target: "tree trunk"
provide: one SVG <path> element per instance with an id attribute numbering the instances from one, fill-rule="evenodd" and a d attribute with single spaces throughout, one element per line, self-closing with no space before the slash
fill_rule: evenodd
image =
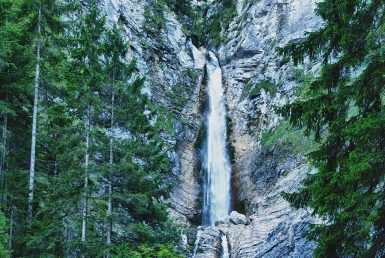
<path id="1" fill-rule="evenodd" d="M 86 232 L 87 220 L 88 200 L 88 176 L 89 156 L 90 136 L 90 129 L 91 125 L 90 118 L 90 105 L 88 105 L 87 115 L 86 122 L 86 145 L 85 166 L 85 170 L 84 191 L 83 204 L 83 208 L 82 235 L 82 241 L 85 242 L 86 240 Z"/>
<path id="2" fill-rule="evenodd" d="M 5 112 L 3 120 L 2 140 L 2 149 L 1 153 L 0 170 L 0 203 L 2 202 L 4 193 L 4 186 L 5 166 L 5 161 L 7 153 L 7 134 L 8 120 L 8 116 L 7 112 Z M 5 102 L 8 103 L 8 92 L 7 90 L 5 98 Z"/>
<path id="3" fill-rule="evenodd" d="M 12 240 L 13 238 L 13 231 L 14 217 L 14 213 L 13 204 L 11 201 L 10 210 L 10 222 L 9 233 L 9 237 L 8 246 L 9 250 L 12 250 L 13 244 Z"/>
<path id="4" fill-rule="evenodd" d="M 31 226 L 32 224 L 32 212 L 33 192 L 34 188 L 35 166 L 35 161 L 36 139 L 37 116 L 38 96 L 39 83 L 40 63 L 41 39 L 41 6 L 38 11 L 38 31 L 37 48 L 37 52 L 36 73 L 35 78 L 34 101 L 33 111 L 32 132 L 31 150 L 30 167 L 29 187 L 28 206 L 28 218 L 27 216 L 28 225 Z"/>
<path id="5" fill-rule="evenodd" d="M 115 97 L 114 80 L 114 70 L 113 72 L 112 86 L 111 103 L 111 124 L 110 131 L 111 129 L 110 136 L 110 171 L 109 176 L 108 197 L 108 207 L 107 216 L 108 220 L 107 241 L 108 248 L 111 244 L 112 223 L 111 219 L 112 207 L 112 181 L 113 159 L 113 154 L 114 132 L 114 101 Z M 106 254 L 106 257 L 109 258 L 109 249 Z"/>
<path id="6" fill-rule="evenodd" d="M 58 165 L 58 160 L 57 155 L 55 155 L 54 168 L 54 182 L 53 191 L 56 192 L 57 182 Z"/>

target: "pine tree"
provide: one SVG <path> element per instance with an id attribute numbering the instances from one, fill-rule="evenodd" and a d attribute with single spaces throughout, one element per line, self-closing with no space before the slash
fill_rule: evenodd
<path id="1" fill-rule="evenodd" d="M 301 42 L 289 44 L 279 51 L 286 57 L 292 57 L 296 65 L 307 57 L 314 60 L 322 59 L 322 68 L 319 75 L 311 84 L 309 97 L 304 100 L 298 100 L 279 109 L 280 113 L 289 118 L 293 125 L 306 128 L 308 134 L 313 133 L 316 141 L 321 143 L 320 148 L 309 155 L 318 172 L 307 176 L 298 192 L 282 195 L 296 207 L 311 207 L 313 215 L 318 217 L 324 222 L 311 225 L 310 230 L 306 235 L 308 239 L 316 241 L 318 245 L 314 251 L 315 257 L 383 257 L 385 253 L 385 201 L 385 174 L 384 169 L 385 151 L 385 118 L 384 113 L 385 61 L 384 57 L 385 17 L 385 1 L 344 0 L 326 0 L 317 4 L 316 14 L 323 18 L 325 23 L 319 30 L 307 34 L 307 39 Z"/>

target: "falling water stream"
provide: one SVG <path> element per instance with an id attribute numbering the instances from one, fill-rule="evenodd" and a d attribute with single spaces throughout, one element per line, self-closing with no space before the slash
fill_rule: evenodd
<path id="1" fill-rule="evenodd" d="M 217 59 L 211 51 L 210 56 L 207 61 L 207 92 L 209 99 L 209 107 L 207 115 L 207 136 L 203 160 L 203 167 L 206 172 L 206 177 L 204 181 L 204 195 L 202 215 L 202 221 L 204 226 L 214 226 L 215 222 L 229 214 L 230 210 L 230 188 L 231 166 L 227 145 L 227 123 L 225 102 L 224 95 L 224 91 L 222 83 L 222 73 Z M 222 236 L 222 258 L 229 258 L 226 236 Z"/>

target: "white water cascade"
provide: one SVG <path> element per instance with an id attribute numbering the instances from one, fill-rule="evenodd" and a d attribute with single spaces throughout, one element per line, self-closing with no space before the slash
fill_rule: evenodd
<path id="1" fill-rule="evenodd" d="M 199 242 L 202 232 L 200 229 L 198 229 L 196 239 L 194 246 L 193 252 L 193 256 L 191 256 L 195 258 L 198 248 L 199 244 Z"/>
<path id="2" fill-rule="evenodd" d="M 227 240 L 226 235 L 222 235 L 221 239 L 221 243 L 222 251 L 221 258 L 230 258 L 228 247 L 228 243 Z"/>
<path id="3" fill-rule="evenodd" d="M 222 73 L 217 59 L 214 54 L 210 52 L 210 57 L 207 63 L 207 91 L 209 99 L 209 107 L 207 117 L 207 136 L 203 160 L 203 167 L 207 174 L 204 183 L 204 195 L 202 215 L 202 221 L 204 226 L 214 226 L 215 222 L 229 214 L 231 208 L 230 205 L 231 200 L 230 191 L 231 165 L 227 145 L 227 123 L 225 102 L 224 95 L 224 91 L 222 83 Z M 229 257 L 226 236 L 222 236 L 222 258 Z"/>

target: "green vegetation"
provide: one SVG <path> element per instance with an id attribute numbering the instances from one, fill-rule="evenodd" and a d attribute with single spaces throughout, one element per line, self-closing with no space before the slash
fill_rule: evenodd
<path id="1" fill-rule="evenodd" d="M 228 40 L 224 32 L 229 29 L 229 25 L 232 20 L 237 14 L 235 0 L 216 0 L 208 4 L 206 0 L 199 1 L 200 5 L 195 5 L 186 0 L 181 1 L 169 0 L 151 0 L 145 8 L 144 16 L 145 18 L 145 25 L 144 27 L 147 33 L 155 35 L 161 30 L 165 28 L 165 23 L 164 12 L 173 12 L 182 25 L 182 31 L 191 38 L 194 45 L 198 46 L 212 44 L 218 47 L 220 43 Z M 208 17 L 207 17 L 210 6 L 216 6 L 221 9 L 221 12 L 216 12 Z M 247 16 L 242 16 L 239 21 L 245 20 Z"/>
<path id="2" fill-rule="evenodd" d="M 281 122 L 277 127 L 273 128 L 266 132 L 262 133 L 261 141 L 263 148 L 269 149 L 276 145 L 280 146 L 288 150 L 293 153 L 300 154 L 305 154 L 315 150 L 319 144 L 314 143 L 312 139 L 303 135 L 303 130 L 297 129 L 291 127 L 289 122 Z"/>
<path id="3" fill-rule="evenodd" d="M 162 1 L 156 1 L 155 4 L 145 6 L 144 12 L 145 22 L 144 20 L 145 26 L 143 26 L 146 32 L 150 34 L 155 35 L 161 30 L 164 28 L 165 20 L 163 13 L 163 11 L 167 10 L 165 5 L 164 5 Z"/>
<path id="4" fill-rule="evenodd" d="M 203 147 L 203 144 L 205 140 L 207 137 L 207 127 L 205 123 L 203 122 L 201 125 L 197 138 L 197 140 L 195 142 L 195 148 L 198 149 Z"/>
<path id="5" fill-rule="evenodd" d="M 155 247 L 148 247 L 143 245 L 139 247 L 137 251 L 133 250 L 126 244 L 122 244 L 121 246 L 117 247 L 116 254 L 111 256 L 113 258 L 128 258 L 126 257 L 133 258 L 180 258 L 184 257 L 180 252 L 174 251 L 174 247 L 171 245 L 159 245 Z"/>
<path id="6" fill-rule="evenodd" d="M 160 201 L 169 196 L 172 186 L 164 182 L 164 178 L 170 171 L 170 163 L 167 157 L 167 146 L 160 137 L 161 131 L 170 124 L 162 114 L 162 109 L 151 103 L 147 96 L 141 93 L 145 79 L 136 73 L 136 60 L 124 60 L 129 49 L 117 23 L 110 29 L 106 28 L 105 16 L 100 10 L 96 0 L 90 0 L 86 2 L 71 1 L 67 4 L 63 1 L 48 0 L 36 1 L 0 1 L 0 121 L 1 138 L 0 147 L 0 257 L 6 257 L 10 251 L 13 257 L 109 257 L 126 254 L 118 253 L 123 244 L 137 257 L 181 257 L 173 247 L 178 241 L 178 230 L 169 218 L 167 213 L 168 205 Z"/>
<path id="7" fill-rule="evenodd" d="M 281 59 L 280 58 L 279 67 L 281 67 L 290 62 L 290 58 L 286 57 L 285 57 Z"/>
<path id="8" fill-rule="evenodd" d="M 0 212 L 0 257 L 9 257 L 10 253 L 10 250 L 7 250 L 8 244 L 9 236 L 7 232 L 8 227 L 7 224 L 9 224 L 9 223 L 2 212 Z"/>
<path id="9" fill-rule="evenodd" d="M 245 214 L 247 213 L 246 206 L 246 201 L 244 200 L 240 200 L 242 201 L 237 202 L 235 206 L 235 209 L 238 213 Z"/>
<path id="10" fill-rule="evenodd" d="M 178 119 L 178 118 L 188 100 L 189 94 L 191 91 L 191 87 L 189 87 L 192 83 L 193 85 L 198 77 L 196 73 L 189 69 L 183 69 L 179 76 L 180 78 L 179 77 L 180 84 L 175 86 L 171 87 L 171 90 L 168 90 L 163 92 L 166 97 L 170 99 L 170 101 L 173 105 L 173 112 L 167 115 L 174 119 Z"/>
<path id="11" fill-rule="evenodd" d="M 262 80 L 253 87 L 253 84 L 250 83 L 246 85 L 246 90 L 251 93 L 249 93 L 249 96 L 252 97 L 262 89 L 269 92 L 273 95 L 276 93 L 276 88 L 272 82 L 266 80 Z"/>
<path id="12" fill-rule="evenodd" d="M 192 19 L 197 19 L 201 16 L 197 14 L 197 10 L 194 9 L 190 1 L 184 0 L 175 1 L 177 0 L 152 0 L 147 2 L 148 3 L 145 7 L 144 18 L 145 16 L 145 24 L 144 29 L 149 33 L 155 35 L 161 30 L 164 29 L 165 22 L 164 13 L 162 12 L 171 12 L 175 13 L 177 18 L 183 25 L 182 29 L 186 34 L 186 35 L 190 36 L 190 32 L 185 28 L 191 28 L 193 24 L 192 23 Z"/>
<path id="13" fill-rule="evenodd" d="M 298 86 L 295 89 L 296 95 L 300 97 L 304 97 L 305 98 L 311 94 L 310 87 L 311 87 L 311 83 L 315 76 L 310 72 L 307 72 L 303 69 L 295 68 L 293 71 L 292 69 L 293 79 L 298 82 Z"/>
<path id="14" fill-rule="evenodd" d="M 312 60 L 322 60 L 320 75 L 310 81 L 305 98 L 284 106 L 278 110 L 295 127 L 304 128 L 307 135 L 311 134 L 320 145 L 318 149 L 310 153 L 309 157 L 314 165 L 318 169 L 317 173 L 311 174 L 302 182 L 303 186 L 295 193 L 283 193 L 283 197 L 292 203 L 297 208 L 311 208 L 312 215 L 322 220 L 322 223 L 311 224 L 309 232 L 305 234 L 306 238 L 317 243 L 313 257 L 385 257 L 385 190 L 384 186 L 385 182 L 384 162 L 385 158 L 385 118 L 384 114 L 385 70 L 384 48 L 385 24 L 384 1 L 374 1 L 354 0 L 350 1 L 334 0 L 326 0 L 317 4 L 316 14 L 324 19 L 323 26 L 318 30 L 307 34 L 307 40 L 290 44 L 279 50 L 283 56 L 292 58 L 294 64 L 303 63 L 306 57 Z M 321 133 L 326 126 L 328 134 Z"/>
<path id="15" fill-rule="evenodd" d="M 233 0 L 218 0 L 211 4 L 217 4 L 221 11 L 222 12 L 217 12 L 207 19 L 206 20 L 205 27 L 203 31 L 204 35 L 208 35 L 204 42 L 208 42 L 211 38 L 213 41 L 213 45 L 217 47 L 219 46 L 221 42 L 226 41 L 227 37 L 223 32 L 229 29 L 229 25 L 232 20 L 237 14 L 236 7 L 235 9 L 236 2 Z"/>
<path id="16" fill-rule="evenodd" d="M 233 134 L 233 123 L 232 119 L 228 116 L 226 117 L 227 125 L 227 137 L 229 157 L 232 165 L 233 164 L 235 163 L 235 148 L 228 139 L 229 139 L 229 136 Z"/>

